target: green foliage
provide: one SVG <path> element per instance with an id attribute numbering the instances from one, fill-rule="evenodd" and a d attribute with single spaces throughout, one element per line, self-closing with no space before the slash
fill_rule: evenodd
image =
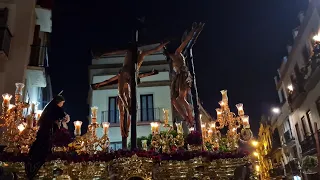
<path id="1" fill-rule="evenodd" d="M 137 138 L 137 147 L 140 149 L 142 149 L 142 140 L 147 140 L 147 146 L 149 147 L 151 144 L 152 134 L 148 135 L 150 136 L 142 136 Z M 129 142 L 128 145 L 128 149 L 132 148 L 131 147 L 131 142 Z"/>
<path id="2" fill-rule="evenodd" d="M 227 152 L 228 150 L 227 143 L 227 139 L 225 138 L 221 138 L 219 146 L 219 151 L 223 152 Z"/>

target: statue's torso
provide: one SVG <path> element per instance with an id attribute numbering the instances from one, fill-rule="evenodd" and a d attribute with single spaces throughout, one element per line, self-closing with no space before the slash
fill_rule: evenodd
<path id="1" fill-rule="evenodd" d="M 184 56 L 180 53 L 178 54 L 171 54 L 170 57 L 172 60 L 173 69 L 175 72 L 175 73 L 179 74 L 182 70 L 186 69 L 186 65 Z"/>

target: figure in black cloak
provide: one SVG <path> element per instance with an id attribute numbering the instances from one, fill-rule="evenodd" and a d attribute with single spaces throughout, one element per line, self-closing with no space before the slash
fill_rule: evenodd
<path id="1" fill-rule="evenodd" d="M 41 167 L 45 162 L 47 155 L 51 153 L 52 145 L 52 141 L 53 135 L 58 128 L 59 130 L 58 123 L 67 116 L 62 108 L 65 101 L 64 97 L 60 95 L 60 92 L 51 102 L 46 105 L 38 122 L 39 128 L 37 134 L 36 139 L 33 144 L 32 144 L 28 155 L 28 159 L 25 163 L 25 169 L 28 179 L 31 180 L 35 177 Z"/>

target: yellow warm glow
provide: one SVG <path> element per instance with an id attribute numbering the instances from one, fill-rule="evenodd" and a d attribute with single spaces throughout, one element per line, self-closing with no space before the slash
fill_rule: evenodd
<path id="1" fill-rule="evenodd" d="M 314 36 L 313 39 L 315 41 L 319 42 L 320 40 L 320 35 L 318 34 Z"/>
<path id="2" fill-rule="evenodd" d="M 251 144 L 253 147 L 257 147 L 259 143 L 258 142 L 258 141 L 253 140 L 252 139 Z"/>
<path id="3" fill-rule="evenodd" d="M 257 157 L 259 156 L 259 153 L 257 152 L 253 152 L 253 155 Z"/>
<path id="4" fill-rule="evenodd" d="M 25 128 L 26 127 L 22 124 L 19 124 L 17 128 L 18 128 L 19 132 L 22 132 Z"/>
<path id="5" fill-rule="evenodd" d="M 260 166 L 258 165 L 255 166 L 257 172 L 261 171 L 260 170 Z"/>
<path id="6" fill-rule="evenodd" d="M 290 92 L 292 92 L 294 89 L 292 84 L 289 84 L 287 87 Z"/>

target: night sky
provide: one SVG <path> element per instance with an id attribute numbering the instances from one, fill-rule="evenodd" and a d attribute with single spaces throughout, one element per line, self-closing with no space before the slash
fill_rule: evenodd
<path id="1" fill-rule="evenodd" d="M 209 113 L 215 116 L 215 111 L 221 98 L 219 90 L 228 89 L 229 104 L 233 111 L 236 112 L 235 104 L 240 102 L 244 104 L 246 113 L 250 116 L 250 120 L 254 133 L 257 133 L 261 113 L 268 113 L 271 107 L 277 105 L 278 100 L 273 77 L 277 74 L 277 70 L 280 66 L 282 57 L 286 55 L 286 45 L 292 42 L 292 29 L 298 26 L 297 16 L 299 11 L 306 9 L 308 0 L 247 0 L 243 1 L 207 0 L 186 0 L 182 1 L 168 0 L 156 1 L 118 0 L 114 1 L 96 0 L 85 1 L 77 0 L 55 0 L 52 19 L 53 23 L 51 51 L 49 59 L 51 76 L 54 95 L 63 89 L 66 100 L 65 108 L 72 120 L 85 120 L 90 111 L 87 102 L 89 86 L 88 66 L 91 62 L 91 50 L 113 50 L 119 48 L 126 47 L 130 39 L 132 27 L 131 16 L 146 16 L 144 29 L 141 33 L 141 43 L 156 43 L 166 39 L 172 40 L 168 48 L 174 50 L 179 44 L 181 36 L 186 28 L 190 28 L 193 22 L 202 22 L 207 23 L 194 48 L 195 68 L 199 94 L 204 106 Z"/>

